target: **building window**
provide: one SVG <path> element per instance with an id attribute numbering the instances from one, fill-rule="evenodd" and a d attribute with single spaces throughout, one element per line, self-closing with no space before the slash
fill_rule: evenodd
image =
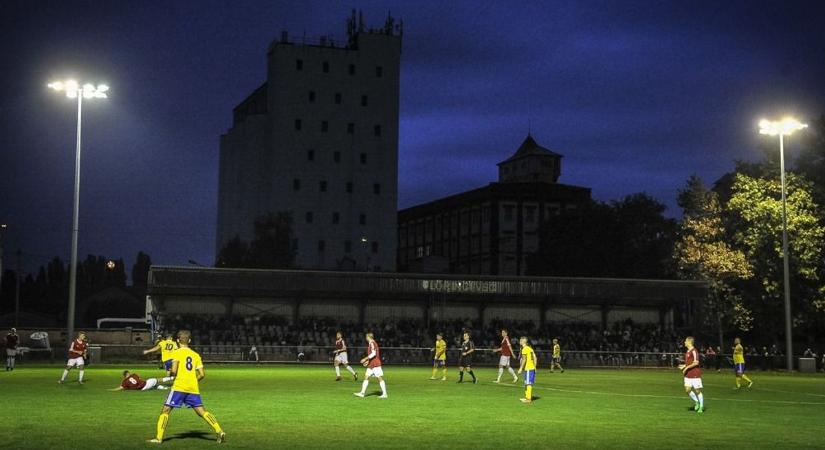
<path id="1" fill-rule="evenodd" d="M 373 190 L 374 194 L 379 195 L 381 192 L 381 186 L 379 183 L 375 183 L 373 186 Z"/>
<path id="2" fill-rule="evenodd" d="M 325 249 L 325 241 L 323 240 L 319 240 L 318 243 L 318 251 L 323 252 Z"/>
<path id="3" fill-rule="evenodd" d="M 361 153 L 360 156 L 360 163 L 365 165 L 367 162 L 367 154 L 365 153 Z"/>
<path id="4" fill-rule="evenodd" d="M 366 214 L 362 213 L 360 214 L 359 215 L 359 224 L 362 225 L 366 225 Z"/>
<path id="5" fill-rule="evenodd" d="M 368 96 L 366 95 L 362 95 L 361 98 L 361 106 L 365 106 L 365 108 L 368 104 Z"/>
<path id="6" fill-rule="evenodd" d="M 383 67 L 381 66 L 376 66 L 375 71 L 375 76 L 379 78 L 383 76 Z"/>
<path id="7" fill-rule="evenodd" d="M 314 217 L 313 212 L 306 212 L 305 217 L 305 219 L 306 223 L 310 224 L 314 222 L 313 221 Z"/>
<path id="8" fill-rule="evenodd" d="M 382 130 L 382 129 L 381 125 L 375 125 L 374 128 L 374 136 L 381 136 Z"/>
<path id="9" fill-rule="evenodd" d="M 301 59 L 296 59 L 296 71 L 300 71 L 303 70 L 303 60 Z"/>
<path id="10" fill-rule="evenodd" d="M 347 182 L 346 185 L 346 192 L 348 193 L 352 193 L 353 191 L 353 183 L 351 182 Z"/>
<path id="11" fill-rule="evenodd" d="M 329 73 L 329 63 L 326 61 L 324 61 L 322 65 L 322 71 L 325 73 Z"/>
<path id="12" fill-rule="evenodd" d="M 378 253 L 379 246 L 378 242 L 373 241 L 371 244 L 371 250 L 373 254 Z"/>
<path id="13" fill-rule="evenodd" d="M 321 126 L 321 131 L 323 132 L 327 132 L 329 127 L 329 125 L 328 121 L 322 121 Z"/>
<path id="14" fill-rule="evenodd" d="M 300 190 L 301 184 L 301 183 L 300 179 L 293 179 L 293 190 L 297 191 Z"/>
<path id="15" fill-rule="evenodd" d="M 295 119 L 294 123 L 295 129 L 296 130 L 301 130 L 302 128 L 302 123 L 301 119 Z"/>
<path id="16" fill-rule="evenodd" d="M 356 68 L 354 64 L 350 64 L 349 67 L 349 72 L 348 70 L 349 75 L 355 75 L 356 71 Z"/>
<path id="17" fill-rule="evenodd" d="M 512 222 L 514 218 L 514 211 L 515 207 L 511 205 L 505 205 L 503 209 L 504 209 L 504 221 L 507 222 Z"/>
<path id="18" fill-rule="evenodd" d="M 339 212 L 333 212 L 332 217 L 332 224 L 339 224 L 340 220 L 340 216 Z"/>
<path id="19" fill-rule="evenodd" d="M 297 252 L 299 244 L 299 242 L 297 238 L 293 238 L 292 241 L 292 249 L 296 251 Z"/>
<path id="20" fill-rule="evenodd" d="M 327 181 L 323 180 L 319 182 L 319 186 L 320 192 L 326 192 L 327 190 Z"/>
<path id="21" fill-rule="evenodd" d="M 354 134 L 354 123 L 348 123 L 347 126 L 347 133 L 350 134 Z"/>
<path id="22" fill-rule="evenodd" d="M 335 164 L 336 163 L 340 163 L 341 157 L 340 151 L 335 151 L 333 154 Z"/>
<path id="23" fill-rule="evenodd" d="M 346 253 L 350 253 L 352 250 L 352 245 L 351 241 L 348 240 L 344 242 L 344 248 Z"/>
<path id="24" fill-rule="evenodd" d="M 334 98 L 335 105 L 336 104 L 341 104 L 342 100 L 342 94 L 340 93 L 335 93 Z"/>
<path id="25" fill-rule="evenodd" d="M 422 258 L 424 255 L 424 250 L 423 246 L 419 246 L 417 247 L 416 248 L 416 258 Z"/>
<path id="26" fill-rule="evenodd" d="M 315 154 L 314 150 L 308 150 L 307 153 L 307 160 L 310 161 L 314 161 L 314 158 Z"/>
<path id="27" fill-rule="evenodd" d="M 315 91 L 309 91 L 308 94 L 308 101 L 311 103 L 315 102 L 316 95 Z"/>
<path id="28" fill-rule="evenodd" d="M 527 223 L 531 223 L 535 222 L 536 218 L 536 207 L 534 206 L 529 206 L 525 208 L 525 220 Z"/>

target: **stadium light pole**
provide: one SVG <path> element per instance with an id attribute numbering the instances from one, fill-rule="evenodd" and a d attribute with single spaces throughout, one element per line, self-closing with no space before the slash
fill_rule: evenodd
<path id="1" fill-rule="evenodd" d="M 781 183 L 782 213 L 783 231 L 783 269 L 785 320 L 786 358 L 787 369 L 790 373 L 793 369 L 792 336 L 792 326 L 789 277 L 789 263 L 788 246 L 786 200 L 786 190 L 784 156 L 784 136 L 792 134 L 795 131 L 807 128 L 808 124 L 804 124 L 793 118 L 787 117 L 779 121 L 771 121 L 764 119 L 759 122 L 759 133 L 771 136 L 779 136 Z"/>
<path id="2" fill-rule="evenodd" d="M 77 257 L 79 218 L 79 198 L 80 178 L 81 144 L 82 106 L 83 99 L 103 99 L 107 98 L 108 85 L 103 84 L 95 86 L 87 83 L 81 86 L 74 80 L 50 82 L 48 87 L 59 92 L 65 92 L 66 97 L 70 99 L 77 99 L 77 119 L 74 197 L 71 258 L 70 269 L 70 280 L 67 325 L 67 341 L 72 341 L 74 332 L 76 293 Z"/>

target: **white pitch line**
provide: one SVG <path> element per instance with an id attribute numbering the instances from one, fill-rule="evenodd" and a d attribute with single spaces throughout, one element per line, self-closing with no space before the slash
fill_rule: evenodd
<path id="1" fill-rule="evenodd" d="M 536 386 L 534 385 L 533 389 L 572 393 L 596 395 L 615 396 L 649 398 L 678 399 L 683 400 L 685 396 L 671 396 L 647 394 L 630 394 L 607 392 L 590 391 L 547 387 Z M 799 401 L 777 400 L 740 399 L 739 399 L 708 397 L 710 399 L 715 400 L 739 402 L 764 403 L 792 404 L 803 405 L 825 405 L 825 402 L 809 402 Z M 498 387 L 522 388 L 520 386 L 512 385 L 505 385 L 499 384 Z"/>
<path id="2" fill-rule="evenodd" d="M 760 386 L 759 385 L 759 390 L 779 393 L 783 393 L 795 395 L 803 395 L 816 397 L 825 398 L 825 395 L 821 394 L 809 393 L 797 392 L 787 391 L 775 389 L 767 388 Z"/>

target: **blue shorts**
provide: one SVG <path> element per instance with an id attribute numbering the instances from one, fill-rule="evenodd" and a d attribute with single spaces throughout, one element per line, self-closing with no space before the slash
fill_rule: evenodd
<path id="1" fill-rule="evenodd" d="M 200 395 L 170 390 L 164 405 L 175 408 L 179 408 L 185 406 L 191 408 L 204 406 L 203 405 Z"/>
<path id="2" fill-rule="evenodd" d="M 175 361 L 171 359 L 169 360 L 164 361 L 164 366 L 166 371 L 170 371 L 172 369 L 173 361 Z"/>
<path id="3" fill-rule="evenodd" d="M 524 377 L 523 377 L 525 386 L 526 385 L 533 385 L 535 381 L 536 370 L 526 370 L 524 373 Z"/>
<path id="4" fill-rule="evenodd" d="M 743 363 L 736 363 L 738 364 L 734 364 L 734 369 L 737 374 L 741 374 L 745 372 L 745 364 Z"/>

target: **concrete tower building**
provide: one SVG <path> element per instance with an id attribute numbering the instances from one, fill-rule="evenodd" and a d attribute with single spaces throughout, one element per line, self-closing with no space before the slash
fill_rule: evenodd
<path id="1" fill-rule="evenodd" d="M 399 81 L 402 26 L 389 17 L 381 29 L 368 29 L 354 13 L 348 21 L 347 42 L 337 42 L 328 37 L 291 39 L 286 32 L 270 44 L 267 55 L 268 80 L 234 108 L 232 129 L 221 136 L 217 236 L 217 252 L 236 235 L 246 241 L 252 240 L 254 218 L 267 213 L 291 211 L 297 252 L 296 266 L 308 269 L 366 270 L 394 271 L 396 266 L 397 185 L 399 109 Z"/>

